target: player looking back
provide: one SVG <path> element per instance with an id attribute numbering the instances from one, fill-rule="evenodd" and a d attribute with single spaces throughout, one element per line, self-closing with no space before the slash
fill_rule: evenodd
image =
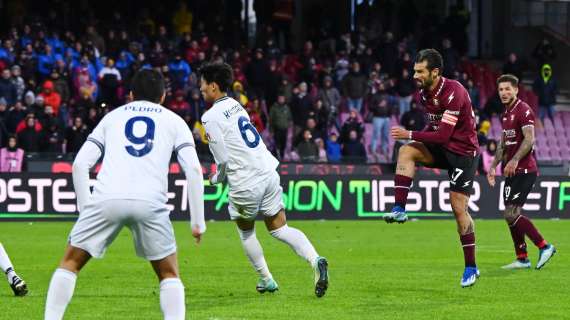
<path id="1" fill-rule="evenodd" d="M 556 249 L 544 239 L 529 218 L 521 214 L 521 210 L 536 180 L 538 169 L 533 150 L 535 137 L 534 130 L 535 117 L 534 113 L 528 104 L 517 98 L 518 90 L 518 78 L 513 75 L 506 74 L 499 77 L 497 81 L 499 96 L 506 109 L 502 116 L 502 133 L 495 157 L 487 176 L 490 185 L 495 186 L 495 170 L 498 163 L 502 161 L 506 178 L 503 190 L 503 197 L 506 208 L 503 213 L 504 218 L 509 226 L 517 258 L 513 263 L 503 266 L 504 269 L 524 269 L 532 267 L 526 248 L 525 235 L 529 237 L 539 249 L 539 258 L 535 269 L 541 269 L 550 259 L 556 253 Z"/>
<path id="2" fill-rule="evenodd" d="M 252 265 L 260 277 L 256 290 L 261 293 L 277 291 L 278 287 L 269 270 L 263 254 L 263 250 L 255 234 L 254 219 L 259 214 L 263 215 L 267 229 L 273 237 L 288 244 L 296 253 L 311 264 L 315 272 L 315 293 L 319 298 L 324 295 L 328 286 L 327 260 L 319 256 L 307 237 L 300 230 L 288 226 L 282 201 L 282 189 L 277 171 L 278 162 L 267 149 L 260 135 L 251 123 L 247 112 L 238 102 L 226 94 L 233 82 L 232 68 L 228 64 L 211 63 L 201 68 L 201 85 L 200 90 L 206 102 L 214 104 L 201 118 L 209 140 L 209 146 L 217 165 L 217 172 L 210 176 L 210 183 L 215 184 L 223 182 L 226 178 L 229 186 L 229 212 L 231 219 L 237 223 L 238 231 L 244 250 Z"/>
<path id="3" fill-rule="evenodd" d="M 133 77 L 131 97 L 134 101 L 118 108 L 106 115 L 89 136 L 77 155 L 73 164 L 73 179 L 80 215 L 70 234 L 66 252 L 50 283 L 46 303 L 45 320 L 61 320 L 65 310 L 72 297 L 78 273 L 91 257 L 100 258 L 124 226 L 129 228 L 133 236 L 137 255 L 151 262 L 160 282 L 160 304 L 165 320 L 185 320 L 184 287 L 179 278 L 174 233 L 166 204 L 169 166 L 172 153 L 176 152 L 178 161 L 186 174 L 191 218 L 192 235 L 199 241 L 206 228 L 204 220 L 202 169 L 196 154 L 193 137 L 187 125 L 178 115 L 160 105 L 164 100 L 165 94 L 163 77 L 159 72 L 152 70 L 141 70 Z M 103 162 L 91 195 L 89 187 L 89 170 L 102 155 Z"/>
<path id="4" fill-rule="evenodd" d="M 428 117 L 429 123 L 425 131 L 409 131 L 399 127 L 392 127 L 391 132 L 392 137 L 397 140 L 403 139 L 414 140 L 400 148 L 397 163 L 395 179 L 395 205 L 391 213 L 385 214 L 385 219 L 388 223 L 397 222 L 402 223 L 408 220 L 405 210 L 408 193 L 415 175 L 415 165 L 420 163 L 428 167 L 447 169 L 450 180 L 450 199 L 452 210 L 456 218 L 460 239 L 464 253 L 465 269 L 460 283 L 463 288 L 474 284 L 479 275 L 475 260 L 475 234 L 474 223 L 467 209 L 474 176 L 478 163 L 478 153 L 479 147 L 477 139 L 475 118 L 468 92 L 459 82 L 442 77 L 443 61 L 441 54 L 433 49 L 424 49 L 418 53 L 414 66 L 414 78 L 421 89 L 420 96 Z"/>

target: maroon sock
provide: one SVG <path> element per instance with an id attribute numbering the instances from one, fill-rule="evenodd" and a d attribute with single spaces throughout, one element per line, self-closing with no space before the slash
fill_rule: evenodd
<path id="1" fill-rule="evenodd" d="M 405 208 L 406 203 L 409 190 L 412 183 L 413 179 L 409 177 L 397 174 L 396 174 L 394 179 L 395 191 L 395 205 L 402 206 L 400 207 Z"/>
<path id="2" fill-rule="evenodd" d="M 465 264 L 466 267 L 474 267 L 476 266 L 475 259 L 475 233 L 473 232 L 468 234 L 462 235 L 460 235 L 460 240 L 463 248 Z"/>
<path id="3" fill-rule="evenodd" d="M 515 222 L 513 226 L 529 237 L 537 247 L 541 249 L 545 247 L 547 243 L 533 224 L 528 218 L 521 214 Z"/>
<path id="4" fill-rule="evenodd" d="M 509 227 L 514 246 L 517 259 L 522 260 L 526 260 L 528 257 L 527 249 L 525 239 L 525 234 L 518 229 L 515 225 L 510 225 L 509 223 Z"/>

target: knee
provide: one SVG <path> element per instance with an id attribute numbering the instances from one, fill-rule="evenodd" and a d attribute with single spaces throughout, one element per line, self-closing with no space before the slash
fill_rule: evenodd
<path id="1" fill-rule="evenodd" d="M 504 210 L 503 215 L 504 218 L 508 224 L 512 224 L 515 222 L 519 215 L 519 212 L 517 207 L 508 207 Z"/>
<path id="2" fill-rule="evenodd" d="M 414 160 L 415 158 L 415 153 L 416 149 L 415 148 L 408 145 L 404 145 L 400 147 L 399 152 L 399 159 L 402 160 Z"/>

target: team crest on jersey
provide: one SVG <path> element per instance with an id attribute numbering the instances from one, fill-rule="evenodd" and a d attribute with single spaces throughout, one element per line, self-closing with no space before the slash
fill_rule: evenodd
<path id="1" fill-rule="evenodd" d="M 503 121 L 507 121 L 507 118 L 505 117 L 503 117 Z"/>
<path id="2" fill-rule="evenodd" d="M 515 121 L 514 120 L 515 115 L 511 115 L 511 121 Z"/>
<path id="3" fill-rule="evenodd" d="M 439 100 L 435 98 L 433 100 L 434 105 L 437 106 L 439 105 Z"/>

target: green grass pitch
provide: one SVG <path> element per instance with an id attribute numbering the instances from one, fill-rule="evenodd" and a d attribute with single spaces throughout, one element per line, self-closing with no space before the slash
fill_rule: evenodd
<path id="1" fill-rule="evenodd" d="M 512 261 L 514 256 L 508 229 L 503 221 L 476 221 L 478 264 L 482 275 L 474 287 L 463 289 L 458 285 L 463 268 L 463 260 L 454 220 L 409 222 L 403 225 L 387 225 L 381 221 L 291 221 L 290 225 L 300 228 L 308 235 L 320 254 L 329 259 L 331 282 L 327 295 L 319 300 L 313 294 L 312 269 L 284 244 L 269 237 L 262 223 L 258 223 L 257 234 L 263 246 L 270 269 L 280 286 L 278 293 L 260 295 L 254 290 L 257 278 L 243 253 L 234 225 L 229 222 L 208 223 L 208 231 L 199 247 L 192 242 L 188 222 L 175 222 L 182 279 L 186 287 L 187 319 L 296 319 L 569 319 L 570 312 L 570 221 L 534 221 L 544 236 L 558 247 L 558 253 L 543 270 L 504 271 L 499 267 Z M 161 319 L 157 282 L 149 264 L 135 256 L 130 233 L 125 229 L 107 252 L 105 259 L 92 261 L 80 274 L 73 299 L 67 311 L 66 319 Z M 46 292 L 51 275 L 61 257 L 72 223 L 47 222 L 0 223 L 0 237 L 18 271 L 29 284 L 30 295 L 23 298 L 13 297 L 10 288 L 0 281 L 0 319 L 42 319 Z M 534 267 L 539 253 L 529 241 L 529 254 Z"/>

